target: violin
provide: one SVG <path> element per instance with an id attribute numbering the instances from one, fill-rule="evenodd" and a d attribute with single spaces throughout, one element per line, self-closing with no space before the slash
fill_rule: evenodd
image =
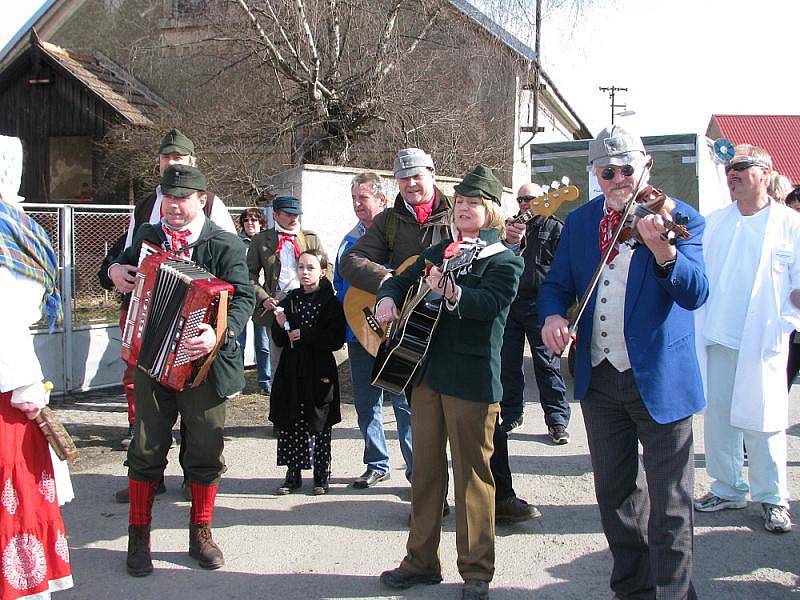
<path id="1" fill-rule="evenodd" d="M 637 225 L 639 220 L 644 217 L 661 213 L 665 230 L 660 237 L 674 245 L 677 239 L 687 239 L 691 236 L 686 226 L 689 219 L 678 212 L 668 218 L 666 214 L 672 215 L 676 207 L 674 200 L 669 197 L 657 188 L 647 184 L 636 196 L 634 205 L 623 225 L 618 238 L 619 242 L 634 246 L 643 242 L 639 236 Z"/>

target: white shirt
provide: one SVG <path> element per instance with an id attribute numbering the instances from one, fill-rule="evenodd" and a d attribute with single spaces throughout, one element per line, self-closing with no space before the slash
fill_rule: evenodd
<path id="1" fill-rule="evenodd" d="M 280 292 L 284 295 L 290 291 L 300 287 L 299 277 L 297 270 L 297 257 L 295 253 L 294 245 L 290 243 L 284 243 L 280 251 L 280 261 L 281 267 L 277 282 L 277 288 L 274 292 Z M 289 230 L 282 228 L 279 224 L 275 223 L 275 229 L 277 234 L 289 234 L 297 236 L 300 230 L 299 226 L 294 230 Z M 281 235 L 278 235 L 279 240 Z"/>
<path id="2" fill-rule="evenodd" d="M 714 244 L 706 248 L 706 261 L 719 266 L 719 276 L 709 288 L 709 295 L 706 305 L 706 316 L 702 333 L 707 345 L 718 344 L 737 350 L 741 347 L 742 334 L 747 315 L 757 270 L 760 261 L 769 212 L 765 208 L 750 216 L 743 216 L 737 208 L 722 219 L 716 229 Z"/>
<path id="3" fill-rule="evenodd" d="M 592 366 L 597 366 L 604 360 L 608 360 L 617 371 L 623 372 L 631 368 L 624 336 L 624 312 L 627 281 L 633 250 L 625 244 L 620 244 L 618 254 L 610 264 L 605 264 L 596 293 L 597 298 L 593 316 L 593 332 L 590 346 Z"/>
<path id="4" fill-rule="evenodd" d="M 219 197 L 214 196 L 210 217 L 211 221 L 218 225 L 223 229 L 237 235 L 237 229 L 225 205 Z M 155 225 L 161 221 L 161 216 L 162 197 L 160 185 L 156 189 L 156 198 L 148 222 Z M 131 246 L 133 241 L 134 220 L 132 215 L 130 219 L 125 242 L 125 249 Z"/>
<path id="5" fill-rule="evenodd" d="M 41 318 L 40 306 L 45 291 L 42 285 L 30 279 L 17 274 L 4 267 L 0 267 L 0 288 L 4 291 L 0 296 L 0 331 L 4 337 L 0 347 L 0 392 L 7 392 L 23 386 L 42 381 L 43 377 L 39 361 L 34 351 L 33 338 L 29 328 Z"/>

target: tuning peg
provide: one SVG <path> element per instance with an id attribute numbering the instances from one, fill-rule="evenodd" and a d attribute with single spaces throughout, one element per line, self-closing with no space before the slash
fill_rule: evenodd
<path id="1" fill-rule="evenodd" d="M 544 195 L 548 194 L 550 190 L 550 186 L 546 185 L 541 185 L 542 195 Z"/>
<path id="2" fill-rule="evenodd" d="M 570 182 L 570 181 L 569 177 L 565 176 L 563 178 L 562 176 L 561 182 L 563 186 L 568 186 Z"/>
<path id="3" fill-rule="evenodd" d="M 559 182 L 554 180 L 554 181 L 551 182 L 550 187 L 552 189 L 558 189 L 559 187 Z"/>

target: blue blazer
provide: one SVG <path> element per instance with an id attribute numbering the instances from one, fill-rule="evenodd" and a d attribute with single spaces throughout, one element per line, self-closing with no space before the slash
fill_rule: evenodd
<path id="1" fill-rule="evenodd" d="M 666 277 L 659 277 L 653 254 L 642 244 L 633 252 L 627 283 L 624 313 L 624 336 L 635 381 L 646 408 L 655 421 L 662 424 L 677 421 L 703 409 L 705 400 L 695 348 L 693 311 L 707 300 L 708 288 L 702 252 L 702 236 L 705 225 L 704 217 L 688 205 L 676 199 L 676 211 L 690 218 L 687 227 L 692 237 L 677 242 L 677 259 L 671 274 Z M 571 212 L 567 218 L 553 264 L 541 288 L 538 303 L 541 323 L 548 315 L 557 314 L 564 316 L 588 286 L 600 259 L 599 240 L 599 224 L 603 213 L 604 199 L 602 195 Z M 585 399 L 592 371 L 590 352 L 596 296 L 595 290 L 578 325 L 574 395 L 576 399 Z"/>

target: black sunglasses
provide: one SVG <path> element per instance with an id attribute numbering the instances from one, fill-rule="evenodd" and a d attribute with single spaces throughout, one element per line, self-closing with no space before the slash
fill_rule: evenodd
<path id="1" fill-rule="evenodd" d="M 540 196 L 526 195 L 522 195 L 517 197 L 517 201 L 518 203 L 525 202 L 529 202 L 538 197 Z"/>
<path id="2" fill-rule="evenodd" d="M 616 171 L 616 168 L 612 166 L 606 166 L 601 172 L 601 177 L 603 180 L 610 181 L 614 179 Z M 632 176 L 635 170 L 633 166 L 628 164 L 618 167 L 623 176 L 628 177 Z"/>
<path id="3" fill-rule="evenodd" d="M 757 162 L 745 161 L 741 161 L 734 164 L 730 164 L 726 165 L 725 170 L 726 174 L 733 170 L 737 172 L 745 170 L 751 167 L 758 166 L 762 167 L 765 166 Z"/>

